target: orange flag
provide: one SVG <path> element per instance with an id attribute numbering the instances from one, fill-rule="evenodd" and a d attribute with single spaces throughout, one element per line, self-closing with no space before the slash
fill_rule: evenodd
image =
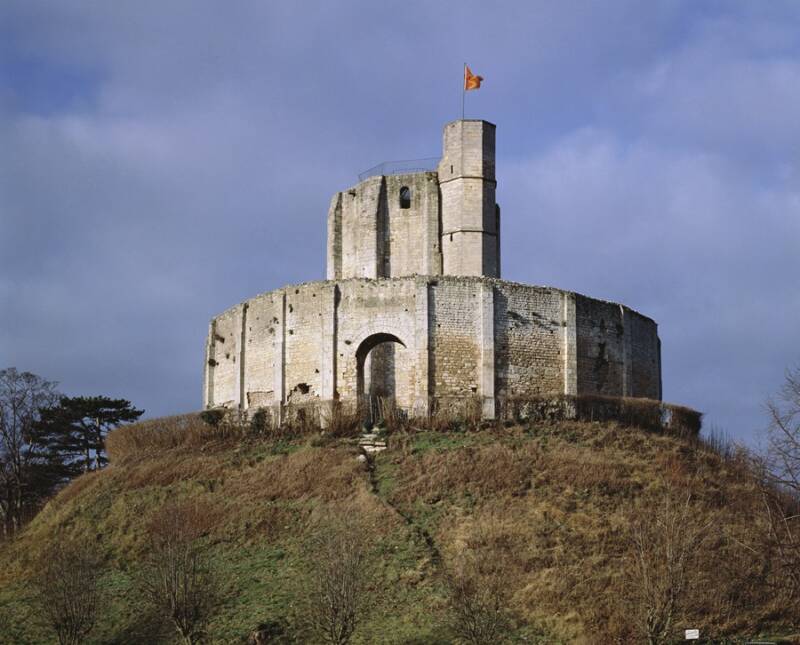
<path id="1" fill-rule="evenodd" d="M 464 86 L 464 91 L 481 88 L 480 87 L 483 77 L 479 76 L 473 74 L 467 65 L 465 65 Z"/>

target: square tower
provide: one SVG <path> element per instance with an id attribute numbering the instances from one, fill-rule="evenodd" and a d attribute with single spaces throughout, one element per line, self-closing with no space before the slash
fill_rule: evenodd
<path id="1" fill-rule="evenodd" d="M 438 167 L 438 175 L 441 194 L 441 246 L 444 275 L 454 275 L 500 277 L 499 209 L 496 203 L 495 154 L 495 125 L 484 120 L 457 120 L 446 125 L 443 134 L 443 155 Z"/>

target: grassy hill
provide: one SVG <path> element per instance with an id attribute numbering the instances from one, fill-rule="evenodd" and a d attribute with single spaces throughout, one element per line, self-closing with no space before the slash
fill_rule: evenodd
<path id="1" fill-rule="evenodd" d="M 675 628 L 698 627 L 705 636 L 721 639 L 788 633 L 785 603 L 771 578 L 769 557 L 758 540 L 764 529 L 757 488 L 744 459 L 706 444 L 608 423 L 541 422 L 471 431 L 398 431 L 388 435 L 388 449 L 369 462 L 359 461 L 355 438 L 307 431 L 295 435 L 239 436 L 235 430 L 211 429 L 195 418 L 156 420 L 120 429 L 109 439 L 110 467 L 75 480 L 55 497 L 15 541 L 0 546 L 0 642 L 17 644 L 54 642 L 31 604 L 27 580 L 40 549 L 56 540 L 80 538 L 93 544 L 103 560 L 102 590 L 106 602 L 90 643 L 175 643 L 174 635 L 151 619 L 133 583 L 148 548 L 148 524 L 164 505 L 192 501 L 209 521 L 202 537 L 225 584 L 224 598 L 207 632 L 210 643 L 241 643 L 260 623 L 280 623 L 287 634 L 299 633 L 302 582 L 309 575 L 306 548 L 322 516 L 358 517 L 369 527 L 376 565 L 371 584 L 371 609 L 358 627 L 355 643 L 453 643 L 442 571 L 465 550 L 497 566 L 517 626 L 513 637 L 519 642 L 635 642 L 636 584 L 631 575 L 632 535 L 643 520 L 657 516 L 666 499 L 690 500 L 690 524 L 703 527 L 702 545 L 692 557 L 687 615 Z"/>

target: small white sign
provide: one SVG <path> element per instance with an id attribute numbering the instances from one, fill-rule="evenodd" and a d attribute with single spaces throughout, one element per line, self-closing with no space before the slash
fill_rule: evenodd
<path id="1" fill-rule="evenodd" d="M 700 638 L 700 633 L 699 629 L 685 629 L 685 640 L 696 640 Z"/>

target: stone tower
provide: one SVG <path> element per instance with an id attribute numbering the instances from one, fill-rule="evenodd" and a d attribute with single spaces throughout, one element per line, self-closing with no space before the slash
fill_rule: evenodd
<path id="1" fill-rule="evenodd" d="M 483 120 L 457 120 L 444 127 L 442 156 L 436 172 L 416 171 L 385 174 L 380 169 L 350 189 L 333 195 L 328 215 L 327 279 L 403 277 L 410 275 L 447 275 L 500 277 L 500 259 L 499 210 L 495 198 L 495 125 Z"/>
<path id="2" fill-rule="evenodd" d="M 532 286 L 500 280 L 500 232 L 495 179 L 495 125 L 483 120 L 457 120 L 444 126 L 442 157 L 398 162 L 384 162 L 360 174 L 359 183 L 333 195 L 328 213 L 327 280 L 288 286 L 256 296 L 225 311 L 211 321 L 206 347 L 204 406 L 268 411 L 276 424 L 301 412 L 329 418 L 335 402 L 352 410 L 367 407 L 372 412 L 387 401 L 415 417 L 438 410 L 473 414 L 478 400 L 487 419 L 553 396 L 589 395 L 661 398 L 661 349 L 656 322 L 628 307 L 549 287 Z"/>
<path id="3" fill-rule="evenodd" d="M 496 203 L 495 154 L 495 125 L 483 120 L 458 120 L 445 125 L 443 139 L 443 155 L 437 170 L 441 195 L 441 243 L 444 275 L 500 277 L 499 208 Z"/>

